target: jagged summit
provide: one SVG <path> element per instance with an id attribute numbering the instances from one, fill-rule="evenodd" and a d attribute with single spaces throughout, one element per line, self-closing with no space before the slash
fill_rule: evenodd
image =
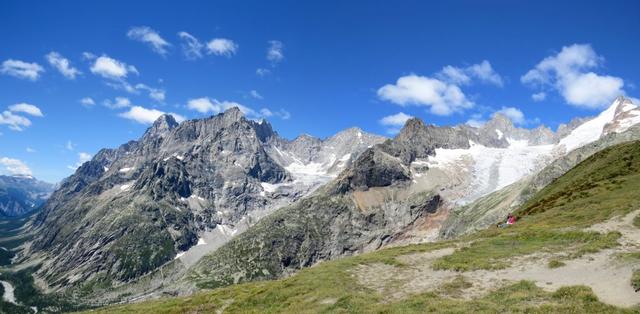
<path id="1" fill-rule="evenodd" d="M 146 131 L 144 137 L 157 136 L 162 136 L 170 131 L 179 125 L 175 118 L 170 114 L 163 114 L 155 120 L 151 127 Z"/>

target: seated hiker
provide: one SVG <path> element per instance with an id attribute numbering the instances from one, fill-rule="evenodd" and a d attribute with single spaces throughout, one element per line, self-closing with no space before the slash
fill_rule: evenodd
<path id="1" fill-rule="evenodd" d="M 516 220 L 516 217 L 514 215 L 510 214 L 507 219 L 506 225 L 507 223 L 507 225 L 511 225 L 515 224 Z"/>

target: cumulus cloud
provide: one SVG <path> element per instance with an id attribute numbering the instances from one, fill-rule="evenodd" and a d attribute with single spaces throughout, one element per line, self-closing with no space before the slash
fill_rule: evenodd
<path id="1" fill-rule="evenodd" d="M 41 111 L 37 106 L 25 103 L 20 103 L 8 107 L 8 109 L 0 113 L 0 125 L 6 125 L 12 130 L 17 131 L 21 131 L 25 128 L 31 126 L 31 121 L 27 118 L 19 114 L 25 114 L 37 117 L 42 117 L 43 115 Z"/>
<path id="2" fill-rule="evenodd" d="M 6 157 L 0 158 L 0 163 L 4 168 L 4 172 L 11 175 L 24 176 L 31 176 L 33 171 L 28 167 L 26 163 L 20 160 Z"/>
<path id="3" fill-rule="evenodd" d="M 454 84 L 465 85 L 470 84 L 474 79 L 484 83 L 490 84 L 501 87 L 503 86 L 503 81 L 501 76 L 494 70 L 489 61 L 484 60 L 480 63 L 463 68 L 447 65 L 437 74 L 437 77 L 443 80 Z"/>
<path id="4" fill-rule="evenodd" d="M 114 80 L 123 80 L 131 73 L 135 74 L 139 74 L 136 68 L 121 61 L 117 60 L 105 55 L 96 58 L 93 64 L 90 69 L 91 72 L 104 78 Z"/>
<path id="5" fill-rule="evenodd" d="M 198 59 L 202 57 L 202 51 L 204 48 L 204 46 L 197 38 L 186 32 L 183 31 L 178 33 L 178 35 L 182 41 L 182 45 L 181 43 L 183 53 L 187 59 L 192 60 Z"/>
<path id="6" fill-rule="evenodd" d="M 624 80 L 618 77 L 597 74 L 591 71 L 600 67 L 604 59 L 596 53 L 589 44 L 575 44 L 570 46 L 565 46 L 559 53 L 545 58 L 534 67 L 521 77 L 521 82 L 526 85 L 543 89 L 549 88 L 554 89 L 562 96 L 568 104 L 578 107 L 593 109 L 599 108 L 609 105 L 616 97 L 624 94 Z"/>
<path id="7" fill-rule="evenodd" d="M 166 113 L 156 109 L 149 108 L 145 108 L 140 106 L 133 106 L 127 111 L 120 114 L 119 116 L 136 122 L 142 124 L 152 124 L 156 120 L 162 115 Z M 175 118 L 177 122 L 181 122 L 185 120 L 185 117 L 175 113 L 168 113 Z"/>
<path id="8" fill-rule="evenodd" d="M 3 62 L 0 69 L 0 73 L 12 76 L 19 78 L 24 79 L 35 81 L 40 77 L 41 72 L 45 72 L 44 71 L 43 67 L 36 63 L 30 63 L 18 60 L 8 59 Z"/>
<path id="9" fill-rule="evenodd" d="M 403 127 L 407 120 L 408 120 L 414 117 L 401 112 L 398 113 L 393 115 L 386 116 L 379 120 L 380 124 L 387 127 L 386 132 L 389 134 L 395 134 L 399 132 L 402 127 Z"/>
<path id="10" fill-rule="evenodd" d="M 57 52 L 53 51 L 48 54 L 45 57 L 49 64 L 60 72 L 64 76 L 69 79 L 75 79 L 77 75 L 80 75 L 81 73 L 77 68 L 72 67 L 70 61 Z"/>
<path id="11" fill-rule="evenodd" d="M 95 101 L 90 97 L 85 97 L 80 100 L 80 102 L 81 104 L 86 107 L 90 107 L 94 105 L 95 105 Z"/>
<path id="12" fill-rule="evenodd" d="M 132 27 L 127 33 L 127 37 L 134 40 L 144 43 L 150 46 L 153 51 L 163 56 L 165 56 L 168 52 L 167 48 L 172 45 L 161 37 L 158 32 L 154 30 L 147 26 L 140 26 L 138 27 Z"/>
<path id="13" fill-rule="evenodd" d="M 139 90 L 143 90 L 148 92 L 150 98 L 159 102 L 164 102 L 166 93 L 166 91 L 162 89 L 156 88 L 151 87 L 144 84 L 138 84 L 134 87 Z"/>
<path id="14" fill-rule="evenodd" d="M 473 107 L 474 103 L 467 99 L 463 92 L 457 85 L 449 83 L 433 78 L 411 74 L 411 75 L 400 77 L 395 84 L 388 84 L 378 89 L 377 93 L 380 98 L 402 106 L 412 105 L 428 107 L 431 113 L 438 115 L 449 115 L 455 112 L 459 112 L 465 109 Z"/>
<path id="15" fill-rule="evenodd" d="M 70 169 L 72 170 L 75 170 L 80 167 L 80 166 L 86 162 L 91 160 L 92 156 L 91 154 L 84 152 L 79 152 L 78 155 L 78 161 L 74 164 L 76 165 L 70 165 L 66 167 Z"/>
<path id="16" fill-rule="evenodd" d="M 37 106 L 25 103 L 19 103 L 8 107 L 11 112 L 16 112 L 25 113 L 33 116 L 42 117 L 43 115 L 41 111 Z"/>
<path id="17" fill-rule="evenodd" d="M 209 54 L 212 54 L 220 56 L 230 57 L 236 53 L 238 49 L 238 45 L 233 41 L 229 39 L 221 38 L 215 38 L 208 42 L 206 47 Z"/>
<path id="18" fill-rule="evenodd" d="M 272 64 L 278 63 L 284 59 L 284 53 L 283 55 L 284 46 L 282 42 L 277 40 L 272 40 L 268 42 L 267 56 L 266 56 L 268 61 L 272 62 Z"/>

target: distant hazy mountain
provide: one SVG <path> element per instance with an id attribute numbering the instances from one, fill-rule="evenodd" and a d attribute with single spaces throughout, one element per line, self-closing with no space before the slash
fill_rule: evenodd
<path id="1" fill-rule="evenodd" d="M 37 208 L 44 203 L 54 190 L 54 185 L 41 181 L 29 176 L 8 176 L 0 175 L 0 216 L 18 216 L 29 212 Z"/>

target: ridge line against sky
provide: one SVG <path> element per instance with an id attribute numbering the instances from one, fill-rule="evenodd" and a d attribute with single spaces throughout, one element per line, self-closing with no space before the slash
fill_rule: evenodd
<path id="1" fill-rule="evenodd" d="M 544 1 L 518 3 L 460 1 L 445 3 L 400 2 L 300 3 L 294 1 L 229 3 L 192 2 L 188 5 L 166 2 L 140 2 L 124 6 L 125 2 L 86 3 L 71 1 L 57 4 L 26 1 L 0 3 L 0 34 L 5 46 L 0 53 L 0 107 L 0 174 L 26 174 L 54 182 L 67 176 L 102 147 L 113 147 L 137 137 L 161 114 L 170 113 L 178 120 L 206 117 L 237 105 L 249 119 L 268 119 L 277 131 L 289 139 L 305 132 L 322 138 L 354 125 L 369 132 L 394 136 L 408 119 L 414 116 L 438 125 L 467 124 L 478 127 L 498 111 L 512 120 L 516 126 L 532 128 L 542 124 L 555 128 L 575 117 L 595 115 L 620 95 L 637 96 L 638 43 L 640 24 L 634 14 L 640 7 L 635 2 L 615 1 L 610 3 L 584 2 L 580 8 Z"/>

